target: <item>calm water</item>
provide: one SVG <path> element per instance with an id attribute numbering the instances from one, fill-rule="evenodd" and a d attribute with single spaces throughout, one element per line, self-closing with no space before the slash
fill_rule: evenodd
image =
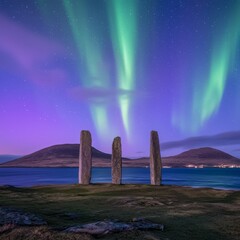
<path id="1" fill-rule="evenodd" d="M 219 189 L 229 189 L 240 190 L 240 168 L 236 169 L 224 169 L 212 168 L 196 169 L 184 168 L 178 169 L 170 168 L 168 169 L 163 169 L 163 184 L 168 185 L 190 186 L 195 187 L 209 187 Z M 0 185 L 27 186 L 70 183 L 74 184 L 78 182 L 78 168 L 0 168 Z M 149 175 L 149 168 L 123 168 L 123 183 L 150 184 Z M 93 168 L 92 179 L 92 183 L 111 183 L 111 168 Z"/>

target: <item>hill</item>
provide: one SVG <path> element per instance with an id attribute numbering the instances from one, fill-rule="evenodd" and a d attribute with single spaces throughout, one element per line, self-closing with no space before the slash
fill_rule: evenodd
<path id="1" fill-rule="evenodd" d="M 166 157 L 165 159 L 165 163 L 169 163 L 172 167 L 179 167 L 193 165 L 207 167 L 217 167 L 227 165 L 231 166 L 232 165 L 240 165 L 240 160 L 237 158 L 220 150 L 208 147 L 203 148 L 192 149 L 174 156 Z"/>
<path id="2" fill-rule="evenodd" d="M 48 147 L 33 153 L 14 160 L 10 161 L 0 164 L 0 167 L 77 167 L 79 160 L 79 144 L 59 144 L 61 145 L 56 145 Z M 111 155 L 100 151 L 93 147 L 92 146 L 93 167 L 110 167 L 111 160 Z M 126 158 L 123 158 L 123 166 L 128 167 L 126 166 L 133 167 L 143 167 L 148 165 L 146 159 L 138 159 L 138 161 Z"/>
<path id="3" fill-rule="evenodd" d="M 33 153 L 11 161 L 1 164 L 0 166 L 9 167 L 74 167 L 78 165 L 79 151 L 79 144 L 63 144 L 59 145 L 56 145 L 45 148 Z M 92 147 L 92 154 L 94 163 L 96 160 L 100 163 L 110 162 L 111 155 L 102 152 Z"/>
<path id="4" fill-rule="evenodd" d="M 79 149 L 79 144 L 61 144 L 48 147 L 33 153 L 17 159 L 0 164 L 0 167 L 78 167 Z M 237 165 L 240 166 L 240 160 L 222 151 L 212 148 L 207 147 L 205 148 L 191 149 L 175 156 L 166 157 L 162 158 L 163 166 L 174 167 L 216 167 Z M 100 151 L 93 147 L 92 146 L 93 166 L 96 167 L 110 167 L 111 160 L 111 155 Z M 146 158 L 133 159 L 123 158 L 123 167 L 145 167 L 149 166 L 149 158 L 145 157 Z"/>

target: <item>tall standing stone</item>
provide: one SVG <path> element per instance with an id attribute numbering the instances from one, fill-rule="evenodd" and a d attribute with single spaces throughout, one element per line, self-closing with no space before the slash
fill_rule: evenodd
<path id="1" fill-rule="evenodd" d="M 92 144 L 91 133 L 88 131 L 83 130 L 82 132 L 81 130 L 80 143 L 79 162 L 79 184 L 89 184 L 91 180 L 91 176 L 92 158 Z"/>
<path id="2" fill-rule="evenodd" d="M 121 138 L 119 137 L 115 137 L 117 138 L 114 138 L 112 146 L 112 156 L 111 160 L 112 164 L 112 183 L 115 184 L 121 184 L 122 176 L 122 155 L 121 142 Z"/>
<path id="3" fill-rule="evenodd" d="M 160 149 L 158 133 L 157 131 L 151 131 L 150 142 L 150 172 L 151 184 L 154 185 L 159 185 L 161 184 L 162 176 L 162 164 L 161 160 Z"/>

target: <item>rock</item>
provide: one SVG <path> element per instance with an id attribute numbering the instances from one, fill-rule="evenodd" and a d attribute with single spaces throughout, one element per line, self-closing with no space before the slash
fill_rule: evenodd
<path id="1" fill-rule="evenodd" d="M 9 208 L 5 208 L 1 207 L 0 210 L 0 225 L 10 224 L 21 225 L 31 226 L 40 225 L 45 225 L 48 223 L 42 219 L 38 216 L 34 215 L 36 214 L 26 213 L 25 212 L 15 209 Z"/>
<path id="2" fill-rule="evenodd" d="M 16 226 L 16 225 L 12 223 L 9 223 L 5 224 L 1 226 L 0 227 L 0 234 L 6 233 L 12 231 Z"/>
<path id="3" fill-rule="evenodd" d="M 162 164 L 161 160 L 160 149 L 158 133 L 157 131 L 151 131 L 150 144 L 150 174 L 151 184 L 154 185 L 159 185 L 161 184 L 162 176 L 162 172 L 161 174 L 162 168 Z"/>
<path id="4" fill-rule="evenodd" d="M 136 217 L 132 219 L 132 222 L 139 222 L 147 220 L 146 219 L 142 217 Z"/>
<path id="5" fill-rule="evenodd" d="M 104 220 L 106 221 L 100 221 L 92 223 L 74 226 L 66 229 L 65 232 L 82 233 L 87 233 L 93 235 L 105 235 L 109 233 L 121 232 L 125 231 L 138 230 L 159 230 L 163 231 L 164 227 L 162 224 L 158 224 L 142 219 L 143 220 L 126 223 L 117 221 Z"/>
<path id="6" fill-rule="evenodd" d="M 80 143 L 79 162 L 79 184 L 89 184 L 91 180 L 91 176 L 92 160 L 92 144 L 91 133 L 88 131 L 83 130 L 82 132 L 81 130 Z"/>
<path id="7" fill-rule="evenodd" d="M 83 233 L 87 233 L 93 235 L 104 235 L 110 233 L 116 232 L 120 232 L 126 230 L 132 230 L 131 225 L 123 223 L 110 221 L 98 221 L 98 222 L 81 225 L 76 226 L 66 229 L 66 232 Z"/>
<path id="8" fill-rule="evenodd" d="M 112 165 L 112 183 L 115 184 L 121 184 L 122 176 L 122 155 L 121 142 L 121 138 L 119 137 L 115 137 L 112 146 L 112 157 L 111 161 Z"/>

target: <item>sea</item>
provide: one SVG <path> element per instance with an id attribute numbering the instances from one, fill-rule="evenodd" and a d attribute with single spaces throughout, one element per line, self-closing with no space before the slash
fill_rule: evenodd
<path id="1" fill-rule="evenodd" d="M 209 188 L 231 190 L 240 190 L 240 168 L 164 168 L 162 172 L 162 184 L 167 185 L 188 186 L 198 188 Z M 27 187 L 43 185 L 60 184 L 74 184 L 78 183 L 78 168 L 0 168 L 0 185 L 9 185 L 17 187 Z M 150 184 L 150 168 L 123 168 L 122 177 L 122 184 Z M 111 168 L 98 168 L 94 167 L 92 170 L 92 176 L 91 183 L 111 183 Z"/>

